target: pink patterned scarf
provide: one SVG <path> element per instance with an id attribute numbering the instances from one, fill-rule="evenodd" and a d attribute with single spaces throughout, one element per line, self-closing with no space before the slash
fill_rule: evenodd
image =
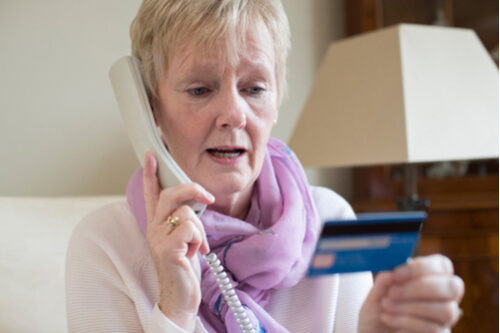
<path id="1" fill-rule="evenodd" d="M 319 235 L 320 222 L 309 191 L 307 179 L 300 163 L 294 154 L 285 144 L 271 137 L 268 143 L 262 170 L 254 186 L 249 213 L 245 221 L 212 211 L 208 208 L 202 215 L 201 220 L 205 228 L 211 251 L 216 253 L 224 266 L 239 297 L 255 327 L 259 327 L 261 332 L 287 332 L 284 328 L 269 315 L 264 309 L 270 297 L 270 290 L 288 288 L 297 284 L 305 275 Z M 199 311 L 200 318 L 208 332 L 240 332 L 238 325 L 220 293 L 214 277 L 205 262 L 200 256 L 202 271 L 201 291 L 203 296 Z M 141 168 L 132 177 L 127 188 L 127 199 L 134 215 L 144 233 L 147 227 Z"/>

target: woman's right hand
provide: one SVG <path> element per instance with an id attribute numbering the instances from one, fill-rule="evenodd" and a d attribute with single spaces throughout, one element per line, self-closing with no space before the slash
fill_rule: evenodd
<path id="1" fill-rule="evenodd" d="M 181 203 L 193 199 L 203 204 L 210 204 L 214 202 L 214 197 L 199 185 L 194 183 L 182 184 L 171 188 L 161 189 L 156 175 L 157 167 L 157 162 L 153 154 L 148 152 L 145 157 L 145 162 L 143 175 L 144 191 L 148 221 L 147 240 L 157 272 L 160 290 L 159 308 L 173 322 L 178 326 L 188 331 L 194 331 L 195 321 L 201 299 L 200 280 L 201 276 L 200 263 L 196 254 L 199 250 L 203 254 L 209 253 L 209 246 L 202 223 L 192 209 Z M 176 228 L 167 223 L 168 217 L 179 217 L 179 224 Z"/>

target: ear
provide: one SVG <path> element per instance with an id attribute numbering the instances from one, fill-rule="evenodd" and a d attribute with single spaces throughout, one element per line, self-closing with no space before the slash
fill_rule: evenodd
<path id="1" fill-rule="evenodd" d="M 158 110 L 157 103 L 156 104 L 155 100 L 150 99 L 150 104 L 153 115 L 155 122 L 156 127 L 158 127 L 159 126 L 157 110 Z"/>

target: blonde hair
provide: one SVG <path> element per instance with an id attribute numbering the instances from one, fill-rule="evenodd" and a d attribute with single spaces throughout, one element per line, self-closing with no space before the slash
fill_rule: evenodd
<path id="1" fill-rule="evenodd" d="M 278 100 L 280 104 L 286 90 L 286 60 L 290 46 L 290 31 L 288 21 L 280 0 L 144 0 L 136 16 L 131 25 L 130 33 L 132 42 L 132 54 L 141 60 L 145 73 L 146 86 L 151 97 L 157 98 L 157 83 L 163 76 L 174 54 L 174 50 L 178 50 L 189 42 L 195 45 L 197 54 L 201 57 L 208 49 L 217 49 L 225 51 L 220 54 L 233 65 L 237 62 L 238 50 L 244 45 L 247 28 L 255 29 L 255 33 L 262 34 L 267 30 L 271 35 L 275 53 L 275 70 L 278 93 Z"/>

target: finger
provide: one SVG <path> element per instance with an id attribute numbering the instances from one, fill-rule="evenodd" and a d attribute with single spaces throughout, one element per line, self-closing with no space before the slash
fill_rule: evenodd
<path id="1" fill-rule="evenodd" d="M 447 333 L 451 331 L 450 328 L 439 324 L 435 322 L 426 320 L 422 318 L 415 317 L 403 315 L 384 314 L 385 313 L 381 315 L 381 319 L 384 324 L 390 327 L 395 329 L 399 332 L 432 332 Z"/>
<path id="2" fill-rule="evenodd" d="M 379 272 L 374 280 L 374 284 L 368 296 L 367 297 L 366 301 L 370 303 L 374 303 L 378 304 L 386 295 L 390 286 L 391 286 L 393 280 L 392 273 L 388 272 Z"/>
<path id="3" fill-rule="evenodd" d="M 411 280 L 405 283 L 391 286 L 388 292 L 388 296 L 391 300 L 400 301 L 425 300 L 448 301 L 459 301 L 462 299 L 464 291 L 464 284 L 461 278 L 457 276 L 437 275 L 428 275 L 415 279 Z"/>
<path id="4" fill-rule="evenodd" d="M 210 250 L 208 242 L 203 224 L 199 218 L 189 206 L 183 205 L 173 213 L 175 217 L 176 216 L 182 217 L 182 219 L 190 220 L 200 232 L 202 239 L 202 243 L 199 250 L 202 254 L 209 254 Z"/>
<path id="5" fill-rule="evenodd" d="M 433 321 L 443 326 L 454 326 L 462 314 L 462 310 L 459 308 L 458 303 L 453 301 L 449 302 L 425 302 L 421 301 L 411 302 L 395 302 L 386 298 L 381 303 L 384 312 L 395 315 L 404 315 L 422 318 Z"/>
<path id="6" fill-rule="evenodd" d="M 175 237 L 170 238 L 172 242 L 173 251 L 173 255 L 177 257 L 180 261 L 184 256 L 190 259 L 194 256 L 201 246 L 203 242 L 203 238 L 200 231 L 192 220 L 183 220 L 176 229 L 172 231 L 172 237 L 175 233 Z"/>
<path id="7" fill-rule="evenodd" d="M 408 330 L 404 329 L 402 330 L 398 330 L 394 332 L 397 333 L 429 333 L 429 331 L 417 331 L 413 329 Z M 444 328 L 437 331 L 440 333 L 452 333 L 451 329 L 449 328 Z"/>
<path id="8" fill-rule="evenodd" d="M 175 216 L 169 216 L 166 221 L 167 229 L 167 235 L 169 235 L 180 225 L 181 221 L 181 220 L 178 215 L 173 215 Z"/>
<path id="9" fill-rule="evenodd" d="M 154 156 L 151 152 L 146 152 L 143 173 L 144 195 L 147 216 L 149 221 L 153 220 L 156 209 L 157 203 L 159 199 L 161 189 L 156 175 L 157 162 Z"/>
<path id="10" fill-rule="evenodd" d="M 394 270 L 394 277 L 396 282 L 401 282 L 406 281 L 410 279 L 429 274 L 436 274 L 453 275 L 454 271 L 453 264 L 450 259 L 440 254 L 435 254 L 437 255 L 432 255 L 423 257 L 419 257 L 409 260 L 407 264 L 401 266 Z"/>
<path id="11" fill-rule="evenodd" d="M 200 185 L 195 183 L 184 183 L 186 184 L 181 184 L 174 187 L 164 189 L 160 193 L 158 203 L 155 214 L 155 223 L 159 224 L 165 222 L 168 216 L 173 215 L 173 212 L 183 203 L 190 200 L 194 200 L 202 204 L 210 204 L 214 202 L 215 198 Z"/>

